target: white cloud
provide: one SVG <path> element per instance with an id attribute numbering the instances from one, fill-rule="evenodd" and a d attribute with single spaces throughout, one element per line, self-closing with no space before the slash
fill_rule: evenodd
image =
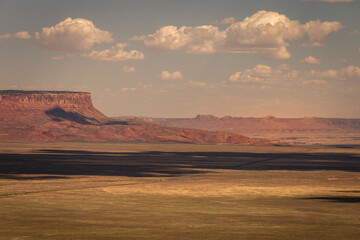
<path id="1" fill-rule="evenodd" d="M 319 20 L 314 20 L 316 21 L 311 21 L 307 22 L 304 26 L 305 31 L 309 39 L 309 43 L 304 43 L 303 46 L 308 47 L 318 47 L 323 46 L 323 42 L 327 35 L 331 33 L 332 32 L 336 32 L 342 29 L 343 25 L 339 22 L 334 21 L 332 22 L 322 22 Z"/>
<path id="2" fill-rule="evenodd" d="M 0 36 L 0 42 L 4 39 L 9 39 L 13 38 L 20 39 L 30 39 L 31 37 L 31 36 L 27 31 L 23 31 L 21 32 L 17 32 L 13 34 L 8 33 L 1 35 Z"/>
<path id="3" fill-rule="evenodd" d="M 225 34 L 220 32 L 218 28 L 210 25 L 203 25 L 205 26 L 193 27 L 184 27 L 178 28 L 175 26 L 165 26 L 156 31 L 154 34 L 150 34 L 146 36 L 136 37 L 132 38 L 132 40 L 143 40 L 146 46 L 151 49 L 158 51 L 184 51 L 188 53 L 194 54 L 207 53 L 215 53 L 220 46 L 219 44 L 224 38 Z"/>
<path id="4" fill-rule="evenodd" d="M 124 43 L 118 43 L 118 44 L 109 49 L 101 51 L 92 50 L 89 54 L 84 54 L 81 56 L 90 58 L 94 60 L 105 62 L 115 62 L 129 60 L 139 60 L 144 59 L 144 54 L 141 52 L 136 50 L 124 51 L 124 47 L 128 46 Z"/>
<path id="5" fill-rule="evenodd" d="M 217 20 L 211 23 L 213 24 L 217 25 L 215 24 L 227 25 L 231 24 L 237 21 L 235 19 L 234 17 L 227 17 L 229 18 L 225 18 L 219 21 Z"/>
<path id="6" fill-rule="evenodd" d="M 17 32 L 13 34 L 13 38 L 22 39 L 30 39 L 31 37 L 31 36 L 27 31 L 23 31 L 21 32 Z"/>
<path id="7" fill-rule="evenodd" d="M 122 71 L 128 73 L 137 71 L 136 70 L 136 68 L 131 66 L 124 66 L 122 69 Z"/>
<path id="8" fill-rule="evenodd" d="M 309 56 L 305 58 L 300 60 L 299 63 L 303 63 L 314 64 L 320 64 L 321 62 L 321 60 L 319 59 L 317 59 L 311 56 Z"/>
<path id="9" fill-rule="evenodd" d="M 37 45 L 41 48 L 49 50 L 71 52 L 81 51 L 85 51 L 91 49 L 95 43 L 109 43 L 113 41 L 111 34 L 107 31 L 102 30 L 96 27 L 91 20 L 80 18 L 73 19 L 69 17 L 54 26 L 47 28 L 43 28 L 41 32 L 35 32 L 35 41 Z"/>
<path id="10" fill-rule="evenodd" d="M 344 26 L 339 22 L 332 22 L 310 21 L 305 24 L 301 24 L 295 20 L 290 20 L 287 16 L 274 12 L 262 10 L 239 22 L 234 22 L 222 32 L 217 26 L 207 25 L 192 27 L 183 26 L 179 28 L 175 26 L 163 26 L 152 34 L 144 35 L 139 37 L 135 36 L 131 40 L 142 40 L 147 48 L 158 51 L 183 51 L 190 54 L 219 53 L 261 53 L 265 59 L 286 59 L 291 56 L 287 49 L 288 41 L 300 39 L 308 36 L 309 42 L 305 46 L 322 46 L 326 36 L 332 32 L 338 31 Z"/>
<path id="11" fill-rule="evenodd" d="M 337 70 L 331 69 L 324 71 L 316 71 L 314 70 L 310 72 L 310 76 L 318 79 L 333 80 L 343 80 L 356 79 L 360 80 L 360 68 L 356 66 L 350 65 L 350 66 Z"/>
<path id="12" fill-rule="evenodd" d="M 288 77 L 289 75 L 290 74 L 285 74 L 281 68 L 276 68 L 274 69 L 269 66 L 265 65 L 256 65 L 255 67 L 251 69 L 247 69 L 242 72 L 237 72 L 231 75 L 228 79 L 229 82 L 237 83 L 273 83 L 278 82 L 278 81 Z"/>
<path id="13" fill-rule="evenodd" d="M 304 85 L 314 85 L 312 84 L 319 85 L 323 85 L 327 83 L 327 81 L 325 80 L 318 80 L 314 79 L 316 80 L 305 80 L 301 83 Z"/>
<path id="14" fill-rule="evenodd" d="M 302 72 L 295 70 L 288 69 L 284 69 L 279 67 L 273 68 L 269 66 L 263 65 L 256 65 L 255 67 L 239 72 L 234 73 L 228 78 L 228 82 L 233 83 L 239 83 L 243 84 L 248 83 L 265 85 L 264 84 L 290 83 L 291 84 L 299 83 L 303 85 L 316 84 L 324 84 L 328 81 L 335 80 L 348 80 L 355 79 L 360 80 L 360 67 L 350 65 L 350 66 L 340 69 L 330 69 L 323 71 L 317 71 L 313 70 L 308 72 Z"/>
<path id="15" fill-rule="evenodd" d="M 161 79 L 166 80 L 179 80 L 183 79 L 183 76 L 181 72 L 177 71 L 172 72 L 172 73 L 167 71 L 163 71 L 160 76 Z"/>
<path id="16" fill-rule="evenodd" d="M 188 82 L 188 86 L 189 85 L 193 87 L 205 87 L 206 85 L 206 83 L 205 82 L 195 81 L 189 80 Z"/>
<path id="17" fill-rule="evenodd" d="M 276 69 L 282 71 L 289 70 L 293 69 L 287 64 L 281 64 L 277 66 Z"/>
<path id="18" fill-rule="evenodd" d="M 355 2 L 355 0 L 301 0 L 304 2 L 326 2 L 330 3 L 343 2 Z"/>

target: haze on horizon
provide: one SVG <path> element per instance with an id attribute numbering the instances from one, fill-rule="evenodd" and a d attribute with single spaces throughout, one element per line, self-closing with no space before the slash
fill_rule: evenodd
<path id="1" fill-rule="evenodd" d="M 90 1 L 0 0 L 0 89 L 92 91 L 94 105 L 101 111 L 110 116 L 193 117 L 198 114 L 213 114 L 217 116 L 258 116 L 273 115 L 279 117 L 302 117 L 307 116 L 353 118 L 360 118 L 360 4 L 359 0 L 263 0 L 245 1 L 231 0 L 217 1 L 213 0 L 177 1 L 172 0 L 132 1 Z"/>

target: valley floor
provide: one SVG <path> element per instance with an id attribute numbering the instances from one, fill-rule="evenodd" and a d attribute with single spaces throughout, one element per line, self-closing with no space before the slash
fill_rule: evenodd
<path id="1" fill-rule="evenodd" d="M 149 239 L 318 239 L 360 239 L 360 146 L 249 146 L 136 143 L 58 143 L 0 142 L 0 239 Z"/>

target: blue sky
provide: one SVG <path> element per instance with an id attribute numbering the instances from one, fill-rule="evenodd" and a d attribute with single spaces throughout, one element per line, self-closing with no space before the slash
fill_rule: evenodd
<path id="1" fill-rule="evenodd" d="M 95 106 L 109 116 L 130 115 L 164 117 L 190 117 L 200 114 L 243 116 L 257 116 L 274 115 L 280 117 L 300 117 L 311 116 L 360 118 L 360 7 L 359 1 L 341 2 L 287 0 L 219 1 L 44 1 L 0 1 L 0 89 L 30 89 L 92 91 Z"/>

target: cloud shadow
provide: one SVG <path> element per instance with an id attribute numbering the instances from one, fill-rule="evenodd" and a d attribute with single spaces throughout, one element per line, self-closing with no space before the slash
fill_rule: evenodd
<path id="1" fill-rule="evenodd" d="M 302 198 L 300 199 L 313 200 L 322 200 L 331 202 L 344 203 L 360 203 L 360 197 L 358 196 L 323 196 L 321 197 L 316 197 Z"/>
<path id="2" fill-rule="evenodd" d="M 118 176 L 144 177 L 157 176 L 162 176 L 173 177 L 182 175 L 197 174 L 221 169 L 240 170 L 255 170 L 259 171 L 274 170 L 303 171 L 333 170 L 353 172 L 360 172 L 360 157 L 355 155 L 347 154 L 325 153 L 318 154 L 296 153 L 258 153 L 218 152 L 162 152 L 158 151 L 138 152 L 117 152 L 44 149 L 37 152 L 26 154 L 0 154 L 0 178 L 16 179 L 18 175 L 25 174 L 33 174 L 50 176 L 89 175 Z"/>

